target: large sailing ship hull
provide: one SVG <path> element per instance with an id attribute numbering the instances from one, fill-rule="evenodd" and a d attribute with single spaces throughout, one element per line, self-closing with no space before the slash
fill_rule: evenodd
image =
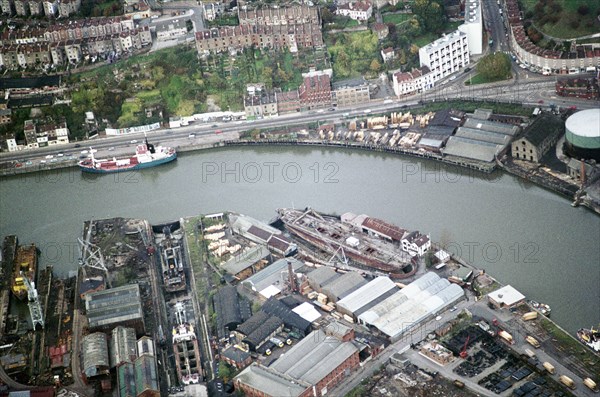
<path id="1" fill-rule="evenodd" d="M 343 249 L 343 254 L 358 264 L 367 269 L 386 273 L 389 277 L 397 279 L 404 279 L 413 276 L 417 270 L 417 264 L 416 260 L 412 260 L 402 266 L 391 264 L 364 253 L 357 249 L 346 244 L 338 242 L 324 236 L 315 230 L 295 223 L 294 218 L 289 216 L 290 212 L 296 210 L 280 209 L 280 218 L 285 226 L 291 233 L 315 246 L 320 249 L 333 255 L 341 249 Z M 394 250 L 400 250 L 400 246 L 389 247 Z M 344 241 L 349 236 L 342 236 Z M 362 236 L 364 240 L 368 236 Z M 281 216 L 283 214 L 288 216 Z"/>
<path id="2" fill-rule="evenodd" d="M 26 277 L 31 284 L 35 283 L 37 268 L 38 253 L 35 245 L 32 244 L 28 247 L 18 246 L 16 252 L 14 263 L 13 278 L 12 276 L 11 288 L 14 296 L 23 301 L 27 297 L 28 293 L 26 283 L 23 278 Z"/>

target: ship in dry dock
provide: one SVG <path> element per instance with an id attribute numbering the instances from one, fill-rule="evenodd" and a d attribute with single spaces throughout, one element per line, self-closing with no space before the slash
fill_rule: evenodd
<path id="1" fill-rule="evenodd" d="M 164 287 L 167 292 L 173 292 L 184 291 L 186 288 L 186 283 L 185 268 L 182 253 L 182 240 L 183 236 L 179 222 L 175 222 L 166 225 L 154 226 L 155 241 L 159 250 Z"/>
<path id="2" fill-rule="evenodd" d="M 396 279 L 402 279 L 415 275 L 418 265 L 418 259 L 430 246 L 429 238 L 417 232 L 410 233 L 403 229 L 384 221 L 369 217 L 365 215 L 345 214 L 340 218 L 321 214 L 311 209 L 301 210 L 283 208 L 278 210 L 279 218 L 290 232 L 313 245 L 331 254 L 350 259 L 360 266 L 376 272 L 383 272 Z"/>
<path id="3" fill-rule="evenodd" d="M 22 300 L 27 297 L 28 289 L 24 278 L 26 277 L 31 284 L 35 284 L 36 278 L 38 254 L 36 246 L 32 243 L 30 246 L 18 246 L 15 257 L 14 264 L 14 268 L 12 282 L 12 289 L 13 293 L 18 299 Z"/>

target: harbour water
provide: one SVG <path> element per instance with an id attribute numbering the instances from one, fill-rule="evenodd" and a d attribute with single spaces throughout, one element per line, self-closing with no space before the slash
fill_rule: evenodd
<path id="1" fill-rule="evenodd" d="M 411 230 L 418 229 L 475 265 L 484 269 L 503 283 L 515 286 L 529 298 L 551 304 L 553 320 L 571 332 L 600 323 L 600 218 L 584 208 L 572 208 L 566 199 L 515 177 L 500 173 L 487 175 L 430 162 L 378 153 L 329 149 L 276 147 L 272 148 L 230 148 L 181 155 L 175 163 L 137 172 L 107 175 L 85 175 L 75 168 L 0 179 L 0 235 L 17 234 L 23 243 L 35 242 L 41 249 L 40 266 L 51 265 L 61 277 L 76 268 L 79 254 L 77 243 L 84 220 L 121 216 L 146 219 L 157 222 L 198 214 L 233 210 L 267 221 L 274 217 L 277 207 L 312 207 L 322 212 L 340 214 L 347 211 L 369 214 Z"/>

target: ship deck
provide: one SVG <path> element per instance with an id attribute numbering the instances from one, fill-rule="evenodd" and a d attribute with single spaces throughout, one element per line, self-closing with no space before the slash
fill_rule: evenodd
<path id="1" fill-rule="evenodd" d="M 311 212 L 303 212 L 296 210 L 283 210 L 280 214 L 282 220 L 287 227 L 295 231 L 321 241 L 332 253 L 343 248 L 344 254 L 359 262 L 363 263 L 368 266 L 385 266 L 387 271 L 398 271 L 410 264 L 412 257 L 401 249 L 400 245 L 366 234 L 350 225 L 341 223 L 337 218 L 317 215 Z M 355 248 L 347 243 L 348 237 L 356 237 L 360 242 Z"/>

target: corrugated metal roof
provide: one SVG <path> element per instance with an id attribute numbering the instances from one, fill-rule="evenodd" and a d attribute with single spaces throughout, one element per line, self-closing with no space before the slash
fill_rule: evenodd
<path id="1" fill-rule="evenodd" d="M 397 288 L 393 281 L 388 277 L 377 277 L 337 302 L 337 306 L 341 307 L 350 312 L 354 313 L 387 292 L 393 289 L 397 289 Z"/>
<path id="2" fill-rule="evenodd" d="M 155 358 L 147 355 L 143 355 L 135 360 L 136 386 L 136 390 L 138 395 L 146 390 L 152 390 L 157 391 L 159 390 L 158 383 L 156 363 Z"/>
<path id="3" fill-rule="evenodd" d="M 324 292 L 335 300 L 341 299 L 348 295 L 352 292 L 358 289 L 368 282 L 357 272 L 352 271 L 345 274 L 331 282 L 327 284 L 323 287 Z"/>
<path id="4" fill-rule="evenodd" d="M 83 339 L 83 346 L 82 350 L 83 354 L 83 371 L 87 377 L 92 377 L 98 375 L 98 369 L 101 368 L 108 370 L 109 366 L 109 357 L 106 334 L 99 332 L 86 335 Z"/>
<path id="5" fill-rule="evenodd" d="M 257 262 L 268 257 L 270 254 L 269 250 L 263 245 L 258 245 L 256 246 L 244 251 L 240 254 L 235 256 L 229 260 L 222 266 L 224 270 L 233 275 L 234 275 L 248 268 Z"/>
<path id="6" fill-rule="evenodd" d="M 321 287 L 341 276 L 334 269 L 328 266 L 322 266 L 312 271 L 307 274 L 308 279 Z"/>
<path id="7" fill-rule="evenodd" d="M 143 315 L 140 297 L 139 284 L 129 284 L 124 286 L 87 294 L 85 298 L 86 311 L 90 328 L 121 322 L 134 319 L 142 319 Z"/>
<path id="8" fill-rule="evenodd" d="M 264 367 L 260 366 L 257 364 L 252 364 L 242 371 L 239 375 L 235 377 L 235 383 L 239 382 L 250 386 L 266 395 L 273 396 L 278 396 L 282 394 L 282 391 L 285 391 L 287 397 L 298 397 L 311 385 L 305 384 L 300 384 L 275 373 Z"/>
<path id="9" fill-rule="evenodd" d="M 304 265 L 303 263 L 294 258 L 284 258 L 286 259 L 281 259 L 268 266 L 247 279 L 243 281 L 243 283 L 251 286 L 252 290 L 258 292 L 266 288 L 270 285 L 275 285 L 277 286 L 283 284 L 287 275 L 288 261 L 292 263 L 292 269 L 295 271 Z"/>
<path id="10" fill-rule="evenodd" d="M 117 369 L 117 377 L 119 393 L 119 397 L 136 397 L 137 395 L 136 391 L 135 372 L 135 368 L 133 363 L 126 363 L 121 365 Z"/>

